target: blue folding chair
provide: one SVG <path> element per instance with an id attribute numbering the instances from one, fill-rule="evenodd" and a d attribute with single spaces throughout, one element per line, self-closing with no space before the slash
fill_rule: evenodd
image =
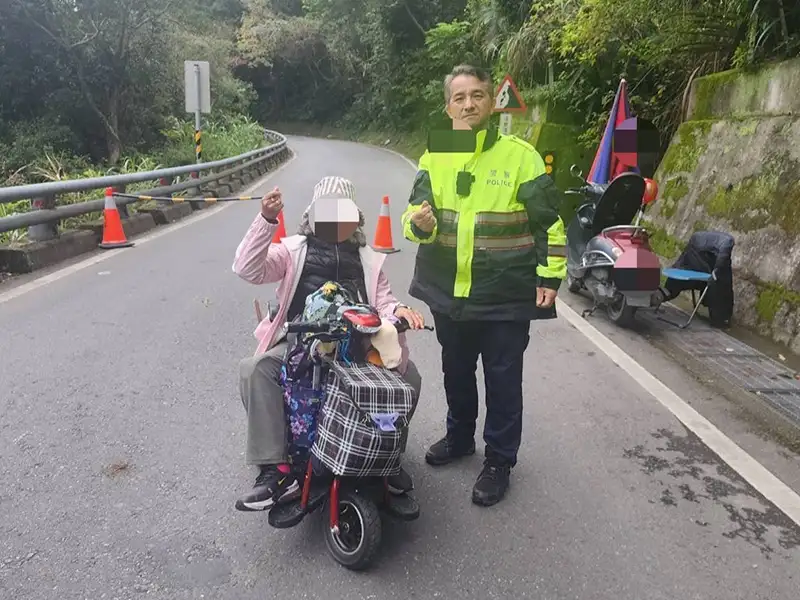
<path id="1" fill-rule="evenodd" d="M 662 321 L 685 330 L 689 326 L 697 312 L 708 290 L 710 282 L 716 278 L 714 274 L 690 270 L 675 268 L 666 268 L 661 271 L 668 279 L 691 282 L 701 282 L 705 283 L 698 299 L 695 288 L 691 290 L 692 296 L 693 310 L 687 321 L 682 324 L 674 322 L 657 314 L 657 318 Z"/>

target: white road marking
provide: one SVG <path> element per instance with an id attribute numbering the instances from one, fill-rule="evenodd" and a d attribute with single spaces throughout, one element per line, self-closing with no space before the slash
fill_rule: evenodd
<path id="1" fill-rule="evenodd" d="M 370 145 L 370 146 L 383 151 L 391 154 L 405 161 L 414 171 L 418 171 L 418 164 L 409 159 L 402 154 L 396 151 L 387 148 L 376 146 Z"/>
<path id="2" fill-rule="evenodd" d="M 622 369 L 638 384 L 648 392 L 690 430 L 700 438 L 705 445 L 796 524 L 800 526 L 800 496 L 728 437 L 667 386 L 650 373 L 634 359 L 557 297 L 557 311 L 562 316 Z M 403 159 L 416 171 L 418 166 L 406 157 L 392 150 L 380 148 Z"/>
<path id="3" fill-rule="evenodd" d="M 106 251 L 22 285 L 15 287 L 4 293 L 0 294 L 0 305 L 44 286 L 62 279 L 70 275 L 114 257 L 123 252 L 134 251 L 136 247 L 216 215 L 235 202 L 220 204 L 214 208 L 205 209 L 202 213 L 189 216 L 183 220 L 171 225 L 157 228 L 154 232 L 140 238 L 135 239 L 135 246 L 131 248 L 123 248 Z M 247 196 L 270 180 L 298 157 L 295 151 L 292 157 L 274 171 L 246 188 L 240 195 Z"/>
<path id="4" fill-rule="evenodd" d="M 556 299 L 559 315 L 563 317 L 630 376 L 637 383 L 648 392 L 690 430 L 700 438 L 704 444 L 740 475 L 754 488 L 797 524 L 800 525 L 800 496 L 763 466 L 694 409 L 667 386 L 650 373 L 646 369 L 560 299 Z"/>

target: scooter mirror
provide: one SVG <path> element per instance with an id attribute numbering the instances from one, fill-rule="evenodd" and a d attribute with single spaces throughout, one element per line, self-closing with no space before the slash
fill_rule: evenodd
<path id="1" fill-rule="evenodd" d="M 582 171 L 580 171 L 577 165 L 573 164 L 570 168 L 570 173 L 574 176 L 583 180 L 583 175 Z"/>
<path id="2" fill-rule="evenodd" d="M 645 206 L 651 204 L 656 200 L 658 193 L 658 185 L 656 181 L 652 179 L 646 178 L 645 181 L 645 189 L 642 201 Z"/>

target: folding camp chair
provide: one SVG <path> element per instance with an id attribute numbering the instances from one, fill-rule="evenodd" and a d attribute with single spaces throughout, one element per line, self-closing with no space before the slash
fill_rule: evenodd
<path id="1" fill-rule="evenodd" d="M 661 271 L 668 279 L 690 282 L 701 282 L 705 284 L 698 299 L 696 296 L 696 290 L 691 288 L 693 309 L 691 314 L 686 322 L 682 324 L 672 321 L 657 314 L 658 319 L 674 326 L 684 329 L 688 327 L 692 321 L 708 291 L 710 282 L 715 278 L 715 274 L 697 271 L 674 268 L 666 268 Z"/>

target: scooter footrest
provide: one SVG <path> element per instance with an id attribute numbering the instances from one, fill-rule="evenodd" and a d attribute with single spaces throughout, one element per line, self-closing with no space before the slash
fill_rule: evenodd
<path id="1" fill-rule="evenodd" d="M 404 521 L 413 521 L 420 517 L 420 505 L 412 496 L 405 494 L 401 496 L 391 496 L 383 505 L 384 511 L 391 516 Z"/>
<path id="2" fill-rule="evenodd" d="M 324 485 L 319 485 L 315 486 L 312 482 L 311 490 L 310 491 L 308 504 L 306 512 L 310 513 L 316 510 L 323 505 L 329 494 L 330 489 L 330 485 L 327 481 Z"/>
<path id="3" fill-rule="evenodd" d="M 324 502 L 328 494 L 329 489 L 328 486 L 315 486 L 312 484 L 307 507 L 304 512 L 301 507 L 301 499 L 295 499 L 290 502 L 274 506 L 268 513 L 268 521 L 271 526 L 278 529 L 292 528 L 302 522 L 305 516 L 320 507 Z"/>
<path id="4" fill-rule="evenodd" d="M 271 509 L 268 514 L 268 521 L 271 526 L 278 529 L 290 528 L 299 524 L 305 516 L 306 512 L 302 510 L 300 499 L 283 504 L 278 504 Z"/>

